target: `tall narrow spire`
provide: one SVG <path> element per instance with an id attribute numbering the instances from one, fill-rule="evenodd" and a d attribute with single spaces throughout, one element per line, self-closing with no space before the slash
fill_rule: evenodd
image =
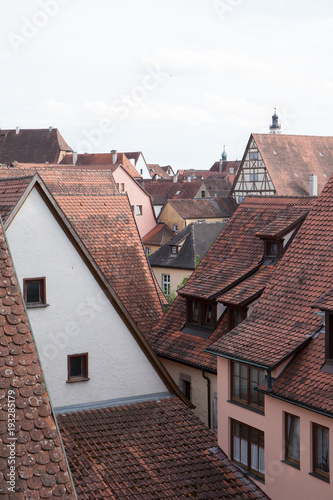
<path id="1" fill-rule="evenodd" d="M 281 126 L 278 122 L 278 116 L 276 113 L 276 108 L 274 108 L 274 113 L 272 117 L 272 123 L 269 127 L 271 135 L 272 134 L 277 134 L 281 133 Z"/>

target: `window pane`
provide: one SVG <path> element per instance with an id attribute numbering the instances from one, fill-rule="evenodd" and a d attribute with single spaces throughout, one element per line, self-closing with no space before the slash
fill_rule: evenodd
<path id="1" fill-rule="evenodd" d="M 82 358 L 81 356 L 78 356 L 70 358 L 70 377 L 76 377 L 83 376 L 82 371 Z"/>
<path id="2" fill-rule="evenodd" d="M 41 301 L 40 292 L 40 281 L 27 281 L 26 284 L 26 302 L 29 303 L 35 302 L 39 302 Z"/>
<path id="3" fill-rule="evenodd" d="M 323 472 L 327 474 L 329 473 L 329 433 L 328 429 L 315 425 L 314 428 L 314 443 L 315 447 L 314 452 L 314 468 L 319 472 Z"/>
<path id="4" fill-rule="evenodd" d="M 286 458 L 299 462 L 300 458 L 300 418 L 289 414 L 287 414 L 286 423 Z"/>
<path id="5" fill-rule="evenodd" d="M 198 302 L 194 301 L 193 300 L 192 307 L 192 317 L 193 321 L 198 321 L 199 313 L 199 306 Z"/>

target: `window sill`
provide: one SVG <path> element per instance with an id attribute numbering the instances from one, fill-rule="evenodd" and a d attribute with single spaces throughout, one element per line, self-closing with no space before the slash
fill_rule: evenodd
<path id="1" fill-rule="evenodd" d="M 238 463 L 234 461 L 231 462 L 236 466 L 248 476 L 257 481 L 263 484 L 265 484 L 265 478 L 254 473 L 250 471 Z"/>
<path id="2" fill-rule="evenodd" d="M 295 463 L 289 460 L 285 459 L 286 460 L 281 460 L 281 462 L 286 464 L 298 470 L 300 470 L 300 464 Z"/>
<path id="3" fill-rule="evenodd" d="M 237 406 L 241 407 L 245 409 L 256 413 L 265 416 L 264 409 L 256 408 L 249 406 L 244 403 L 239 402 L 234 400 L 227 400 L 228 403 L 233 404 Z"/>
<path id="4" fill-rule="evenodd" d="M 327 477 L 318 473 L 314 472 L 310 472 L 309 475 L 317 478 L 327 483 L 330 483 L 330 481 L 329 477 Z"/>
<path id="5" fill-rule="evenodd" d="M 29 304 L 25 304 L 27 309 L 40 308 L 44 308 L 49 307 L 49 304 L 47 303 L 29 303 L 31 304 L 27 303 Z"/>
<path id="6" fill-rule="evenodd" d="M 76 377 L 78 378 L 74 378 L 66 381 L 66 383 L 74 383 L 85 382 L 90 380 L 90 378 Z"/>

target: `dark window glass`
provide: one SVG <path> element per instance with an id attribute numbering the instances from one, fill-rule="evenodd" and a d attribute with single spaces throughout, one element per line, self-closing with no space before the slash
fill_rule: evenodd
<path id="1" fill-rule="evenodd" d="M 72 355 L 68 356 L 68 380 L 85 379 L 88 377 L 88 354 L 83 354 L 81 355 Z"/>
<path id="2" fill-rule="evenodd" d="M 313 423 L 313 471 L 326 477 L 330 476 L 329 475 L 329 429 L 318 425 Z"/>
<path id="3" fill-rule="evenodd" d="M 265 371 L 242 363 L 232 362 L 232 399 L 240 402 L 249 406 L 255 407 L 262 410 L 264 407 L 264 395 L 256 390 L 255 389 L 265 379 Z"/>
<path id="4" fill-rule="evenodd" d="M 285 425 L 286 427 L 285 431 L 286 439 L 286 445 L 285 456 L 286 460 L 289 460 L 297 464 L 301 463 L 300 462 L 300 418 L 296 416 L 286 413 L 286 421 Z"/>
<path id="5" fill-rule="evenodd" d="M 232 421 L 232 459 L 251 472 L 263 477 L 265 472 L 264 457 L 264 433 L 261 431 L 236 421 Z"/>
<path id="6" fill-rule="evenodd" d="M 41 302 L 40 286 L 40 282 L 38 281 L 27 281 L 26 284 L 26 302 L 28 303 L 32 303 Z"/>

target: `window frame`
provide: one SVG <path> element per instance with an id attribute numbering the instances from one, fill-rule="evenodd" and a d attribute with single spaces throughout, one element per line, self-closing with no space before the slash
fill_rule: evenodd
<path id="1" fill-rule="evenodd" d="M 260 373 L 265 376 L 265 370 L 247 364 L 231 360 L 231 401 L 241 404 L 248 407 L 248 408 L 252 408 L 264 413 L 264 394 L 258 391 L 254 391 L 251 387 L 252 382 L 254 382 L 251 371 L 257 372 L 257 380 L 255 381 L 257 385 L 253 385 L 252 387 L 257 387 L 261 382 L 260 377 Z M 246 399 L 235 395 L 236 392 L 235 387 L 235 377 L 239 378 L 239 392 L 240 396 L 242 387 L 241 381 L 244 380 L 246 381 Z M 242 376 L 242 368 L 245 368 L 247 372 L 246 377 Z M 236 365 L 240 366 L 239 367 L 239 374 L 235 374 Z M 256 402 L 253 402 L 253 395 L 255 398 Z M 262 404 L 259 403 L 262 401 Z"/>
<path id="2" fill-rule="evenodd" d="M 282 255 L 283 247 L 283 241 L 281 240 L 265 240 L 264 243 L 264 253 L 265 257 L 270 258 L 276 258 L 281 256 Z M 276 251 L 272 251 L 272 247 L 273 245 L 277 245 L 277 247 Z"/>
<path id="3" fill-rule="evenodd" d="M 235 307 L 227 306 L 227 322 L 228 332 L 232 330 L 247 318 L 247 312 L 248 308 L 246 307 L 241 307 L 237 308 Z M 240 313 L 240 321 L 237 322 L 236 319 L 235 315 L 236 313 Z"/>
<path id="4" fill-rule="evenodd" d="M 68 355 L 67 358 L 67 383 L 71 383 L 87 381 L 89 380 L 88 373 L 89 375 L 88 366 L 88 352 L 84 353 Z M 71 365 L 70 363 L 72 359 L 80 357 L 85 360 L 84 361 L 84 366 L 82 370 L 83 374 L 79 376 L 71 376 L 70 373 Z"/>
<path id="5" fill-rule="evenodd" d="M 136 205 L 135 208 L 135 215 L 138 216 L 142 216 L 143 214 L 143 206 L 141 205 Z"/>
<path id="6" fill-rule="evenodd" d="M 178 224 L 173 224 L 173 230 L 174 232 L 178 232 Z"/>
<path id="7" fill-rule="evenodd" d="M 170 274 L 166 274 L 162 273 L 162 290 L 165 295 L 170 295 L 171 291 L 171 278 Z M 166 288 L 165 290 L 165 286 L 166 284 Z M 166 277 L 166 281 L 165 279 Z"/>
<path id="8" fill-rule="evenodd" d="M 24 278 L 23 281 L 23 296 L 25 304 L 27 308 L 32 307 L 41 307 L 46 305 L 46 277 L 38 277 L 34 278 Z M 27 300 L 27 285 L 32 282 L 38 282 L 39 284 L 39 294 L 40 300 L 39 300 L 35 302 L 30 301 L 29 303 Z"/>
<path id="9" fill-rule="evenodd" d="M 285 461 L 299 468 L 300 468 L 300 417 L 296 415 L 285 412 L 285 430 L 284 434 L 285 438 L 285 451 L 284 449 L 285 457 Z M 295 446 L 292 441 L 296 438 L 297 441 L 297 433 L 294 437 L 295 430 L 294 429 L 294 425 L 298 420 L 298 443 L 296 442 L 297 446 L 297 450 L 299 458 L 295 458 L 291 453 L 291 447 L 293 450 Z M 291 426 L 289 429 L 288 422 L 288 417 L 291 417 Z"/>
<path id="10" fill-rule="evenodd" d="M 217 309 L 216 304 L 208 301 L 203 301 L 196 299 L 187 299 L 187 324 L 192 327 L 195 327 L 199 329 L 210 330 L 214 330 L 217 320 Z M 197 319 L 194 318 L 194 304 L 198 304 L 198 315 Z M 208 311 L 210 307 L 210 322 L 206 321 Z"/>
<path id="11" fill-rule="evenodd" d="M 312 468 L 313 474 L 322 478 L 329 481 L 330 476 L 329 457 L 329 428 L 312 422 Z M 324 471 L 317 466 L 318 464 L 317 460 L 318 438 L 316 433 L 316 429 L 321 429 L 327 432 L 327 445 L 328 463 L 327 465 L 328 471 Z"/>
<path id="12" fill-rule="evenodd" d="M 241 467 L 258 478 L 263 479 L 265 478 L 265 470 L 262 473 L 259 469 L 260 454 L 259 450 L 263 449 L 263 465 L 265 469 L 265 432 L 231 418 L 231 459 Z M 242 458 L 242 452 L 244 452 L 245 448 L 242 444 L 242 428 L 246 430 L 246 448 L 246 464 Z M 253 467 L 254 458 L 253 455 L 253 446 L 256 446 L 258 450 L 258 467 L 257 469 Z M 240 441 L 239 445 L 240 459 L 235 458 L 235 438 L 238 438 Z M 251 440 L 253 433 L 257 433 L 257 443 Z M 236 435 L 235 430 L 235 425 L 239 425 L 239 436 Z M 262 439 L 263 446 L 259 446 Z"/>
<path id="13" fill-rule="evenodd" d="M 191 401 L 192 395 L 192 393 L 191 376 L 188 375 L 180 372 L 178 386 L 181 391 L 189 401 Z"/>

